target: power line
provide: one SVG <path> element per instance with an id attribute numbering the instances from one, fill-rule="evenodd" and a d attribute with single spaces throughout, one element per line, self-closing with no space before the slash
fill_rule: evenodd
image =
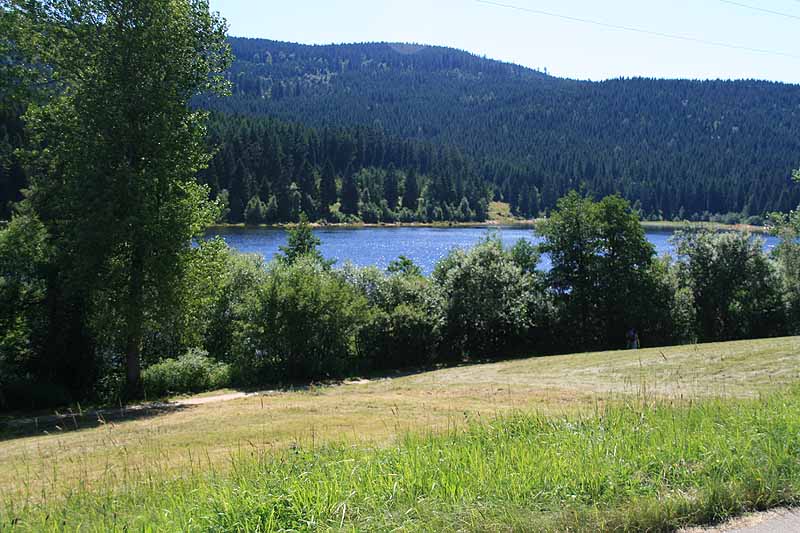
<path id="1" fill-rule="evenodd" d="M 797 20 L 800 20 L 800 16 L 787 13 L 764 8 L 754 6 L 746 4 L 731 0 L 719 0 L 720 2 L 760 12 L 784 17 Z"/>
<path id="2" fill-rule="evenodd" d="M 653 36 L 726 48 L 731 49 L 747 51 L 762 54 L 781 56 L 800 60 L 800 55 L 780 51 L 764 49 L 707 40 L 683 35 L 660 32 L 622 25 L 612 24 L 590 19 L 560 14 L 542 10 L 502 3 L 490 0 L 474 0 L 478 3 L 551 17 L 570 21 L 583 23 L 616 30 L 632 32 Z"/>

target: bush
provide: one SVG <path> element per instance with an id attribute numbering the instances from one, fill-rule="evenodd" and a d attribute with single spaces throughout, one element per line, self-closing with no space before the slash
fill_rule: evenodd
<path id="1" fill-rule="evenodd" d="M 456 249 L 436 264 L 433 276 L 443 291 L 445 301 L 446 327 L 445 341 L 452 357 L 479 356 L 515 349 L 528 335 L 533 325 L 530 319 L 537 314 L 530 308 L 541 302 L 535 275 L 524 271 L 503 248 L 498 236 L 490 235 L 481 243 L 466 251 Z"/>
<path id="2" fill-rule="evenodd" d="M 51 377 L 60 378 L 59 373 L 54 371 L 47 375 L 32 377 L 31 373 L 41 370 L 49 370 L 49 365 L 41 359 L 42 350 L 49 323 L 46 305 L 46 277 L 48 257 L 47 234 L 45 228 L 36 218 L 18 213 L 9 223 L 0 229 L 0 409 L 40 407 L 59 404 L 70 395 L 59 385 L 50 385 Z M 53 402 L 48 404 L 47 395 L 53 393 Z"/>
<path id="3" fill-rule="evenodd" d="M 782 284 L 782 290 L 787 319 L 787 332 L 791 334 L 800 334 L 800 209 L 787 214 L 774 213 L 769 217 L 773 234 L 779 237 L 780 241 L 773 251 L 773 255 L 777 262 Z"/>
<path id="4" fill-rule="evenodd" d="M 227 387 L 230 383 L 230 370 L 228 365 L 214 360 L 204 350 L 191 350 L 177 359 L 166 359 L 145 369 L 142 374 L 142 379 L 146 397 L 153 398 L 166 396 L 170 394 L 187 393 L 195 393 Z"/>
<path id="5" fill-rule="evenodd" d="M 266 277 L 251 293 L 244 305 L 242 315 L 238 317 L 234 351 L 236 379 L 246 384 L 276 383 L 285 380 L 303 380 L 339 376 L 359 368 L 357 340 L 361 326 L 368 320 L 369 311 L 365 298 L 339 276 L 312 256 L 300 256 L 292 262 L 276 261 L 270 264 Z"/>
<path id="6" fill-rule="evenodd" d="M 341 275 L 366 298 L 372 309 L 368 321 L 361 330 L 359 348 L 365 363 L 376 369 L 385 370 L 430 364 L 437 355 L 444 323 L 443 301 L 439 287 L 421 275 L 420 269 L 409 260 L 402 257 L 390 265 L 388 276 L 374 267 L 362 268 L 345 265 Z"/>
<path id="7" fill-rule="evenodd" d="M 689 289 L 692 293 L 697 320 L 699 340 L 704 342 L 775 336 L 785 331 L 785 311 L 783 307 L 781 279 L 777 267 L 764 253 L 762 240 L 743 233 L 715 233 L 706 231 L 692 233 L 680 232 L 674 238 L 679 259 L 678 266 L 681 287 Z"/>
<path id="8" fill-rule="evenodd" d="M 266 274 L 261 256 L 242 254 L 230 249 L 223 239 L 217 238 L 201 241 L 184 255 L 182 283 L 176 292 L 178 297 L 169 311 L 160 313 L 149 322 L 143 350 L 143 365 L 155 363 L 165 358 L 176 358 L 190 349 L 199 348 L 206 349 L 216 360 L 229 361 L 231 357 L 231 347 L 233 335 L 233 323 L 247 294 L 253 292 Z"/>
<path id="9" fill-rule="evenodd" d="M 695 324 L 696 320 L 693 293 L 685 287 L 681 286 L 678 269 L 668 255 L 653 261 L 645 273 L 645 283 L 643 291 L 646 302 L 638 308 L 646 310 L 646 320 L 642 320 L 637 330 L 643 347 L 690 343 L 696 340 Z"/>

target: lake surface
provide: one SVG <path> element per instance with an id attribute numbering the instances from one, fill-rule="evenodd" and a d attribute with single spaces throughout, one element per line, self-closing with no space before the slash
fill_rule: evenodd
<path id="1" fill-rule="evenodd" d="M 318 228 L 313 231 L 321 239 L 321 251 L 326 258 L 335 260 L 339 264 L 349 261 L 360 266 L 374 265 L 383 269 L 394 259 L 401 255 L 408 257 L 421 267 L 427 275 L 431 272 L 436 262 L 455 247 L 467 248 L 474 245 L 487 235 L 487 227 L 368 227 L 364 228 Z M 256 253 L 268 260 L 279 252 L 279 246 L 286 244 L 286 232 L 280 229 L 262 228 L 215 228 L 208 236 L 219 235 L 233 248 L 245 253 Z M 531 228 L 509 227 L 497 227 L 497 232 L 505 245 L 510 246 L 521 238 L 534 243 L 539 243 Z M 647 239 L 654 244 L 658 255 L 673 251 L 669 239 L 674 232 L 658 230 L 647 230 Z M 765 236 L 765 248 L 770 249 L 777 244 L 777 239 L 771 236 Z M 548 257 L 543 257 L 539 265 L 540 269 L 547 270 L 550 265 Z"/>

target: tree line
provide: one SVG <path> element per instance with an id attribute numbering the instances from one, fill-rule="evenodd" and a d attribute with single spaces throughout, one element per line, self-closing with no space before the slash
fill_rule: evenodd
<path id="1" fill-rule="evenodd" d="M 209 185 L 213 196 L 221 200 L 224 209 L 222 221 L 254 224 L 298 221 L 301 212 L 312 220 L 325 220 L 329 222 L 396 222 L 457 220 L 461 221 L 486 220 L 490 195 L 490 187 L 482 180 L 473 163 L 456 150 L 440 148 L 425 142 L 392 138 L 370 128 L 358 127 L 319 130 L 277 120 L 259 117 L 230 116 L 214 114 L 209 122 L 209 147 L 216 152 L 208 167 L 200 175 L 200 181 Z"/>
<path id="2" fill-rule="evenodd" d="M 143 391 L 151 397 L 230 386 L 256 387 L 321 380 L 473 360 L 626 348 L 633 331 L 643 347 L 800 334 L 799 220 L 796 214 L 776 222 L 782 242 L 771 256 L 764 251 L 762 241 L 747 234 L 686 231 L 675 235 L 676 257 L 657 257 L 629 203 L 617 195 L 597 201 L 573 191 L 559 201 L 553 215 L 534 230 L 543 241 L 537 247 L 524 239 L 507 249 L 492 232 L 474 248 L 451 250 L 427 277 L 408 258 L 400 257 L 386 269 L 333 264 L 320 255 L 319 242 L 305 217 L 289 229 L 288 243 L 273 261 L 232 251 L 221 238 L 205 240 L 186 252 L 185 267 L 175 286 L 177 297 L 167 309 L 146 301 L 142 338 Z M 112 402 L 125 393 L 125 360 L 119 358 L 118 325 L 109 320 L 91 323 L 89 351 L 76 361 L 64 361 L 78 353 L 61 352 L 57 359 L 45 349 L 49 325 L 47 281 L 36 267 L 47 262 L 46 228 L 19 214 L 0 234 L 0 264 L 5 282 L 0 308 L 4 333 L 0 345 L 5 407 L 32 407 L 87 397 Z M 546 272 L 538 268 L 541 253 L 548 253 L 552 266 Z"/>
<path id="3" fill-rule="evenodd" d="M 385 271 L 333 265 L 320 256 L 306 213 L 363 216 L 372 206 L 399 216 L 417 198 L 416 216 L 430 216 L 427 206 L 477 217 L 483 188 L 471 172 L 456 152 L 403 141 L 366 141 L 370 131 L 334 129 L 316 139 L 310 129 L 258 119 L 241 123 L 219 119 L 214 128 L 232 127 L 240 141 L 214 155 L 209 147 L 208 113 L 191 104 L 208 93 L 224 94 L 233 86 L 226 78 L 231 57 L 223 19 L 211 14 L 206 0 L 121 2 L 106 0 L 8 0 L 0 3 L 0 52 L 16 60 L 0 62 L 3 113 L 22 113 L 23 145 L 12 154 L 29 179 L 27 189 L 0 231 L 0 404 L 2 408 L 49 406 L 77 400 L 127 401 L 193 387 L 286 383 L 474 359 L 621 347 L 632 330 L 648 345 L 780 335 L 799 330 L 798 213 L 775 216 L 775 226 L 783 241 L 771 258 L 746 234 L 680 234 L 675 261 L 657 257 L 644 235 L 635 207 L 616 194 L 597 202 L 574 191 L 555 202 L 550 217 L 537 228 L 544 244 L 537 248 L 524 241 L 507 250 L 493 237 L 473 249 L 451 251 L 426 278 L 411 261 L 400 257 Z M 233 252 L 220 239 L 204 240 L 205 230 L 231 208 L 234 192 L 247 212 L 275 209 L 298 221 L 280 258 L 270 262 Z M 213 166 L 230 159 L 241 172 L 248 189 L 224 189 Z M 553 267 L 545 273 L 537 269 L 540 253 L 550 254 Z M 276 165 L 276 173 L 254 171 L 264 160 Z M 351 142 L 365 149 L 330 148 Z M 268 149 L 282 147 L 274 158 Z"/>
<path id="4" fill-rule="evenodd" d="M 218 152 L 200 178 L 226 206 L 223 222 L 295 222 L 301 210 L 314 220 L 341 222 L 483 220 L 490 200 L 508 201 L 514 214 L 528 219 L 547 214 L 567 191 L 580 188 L 597 196 L 617 193 L 626 198 L 647 218 L 762 222 L 764 213 L 787 210 L 800 203 L 800 188 L 789 179 L 796 157 L 800 125 L 793 119 L 800 95 L 795 85 L 753 81 L 615 80 L 599 83 L 566 80 L 446 48 L 373 44 L 311 47 L 265 40 L 229 38 L 235 60 L 225 72 L 233 94 L 223 97 L 210 94 L 193 95 L 192 105 L 216 111 L 208 130 L 208 145 Z M 15 149 L 25 145 L 22 106 L 6 106 L 0 113 L 0 218 L 9 218 L 12 203 L 20 200 L 29 180 Z M 395 181 L 401 189 L 411 172 L 417 183 L 417 198 L 394 197 Z M 19 60 L 8 54 L 6 64 Z"/>

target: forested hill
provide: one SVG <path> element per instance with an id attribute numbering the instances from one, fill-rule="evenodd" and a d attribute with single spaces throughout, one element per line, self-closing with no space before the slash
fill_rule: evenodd
<path id="1" fill-rule="evenodd" d="M 710 81 L 627 79 L 594 82 L 559 79 L 538 71 L 445 48 L 381 43 L 311 46 L 265 40 L 231 38 L 236 59 L 230 74 L 235 86 L 233 97 L 206 101 L 202 104 L 226 114 L 270 116 L 316 128 L 346 129 L 355 126 L 371 128 L 375 135 L 457 149 L 493 187 L 493 195 L 509 201 L 522 215 L 550 207 L 566 190 L 584 185 L 589 192 L 604 194 L 619 192 L 638 204 L 646 214 L 681 215 L 734 212 L 757 214 L 772 210 L 786 210 L 800 203 L 800 190 L 789 181 L 791 170 L 800 164 L 800 86 L 760 81 Z"/>
<path id="2" fill-rule="evenodd" d="M 257 39 L 230 38 L 235 59 L 228 75 L 234 83 L 231 97 L 198 99 L 195 103 L 213 111 L 208 142 L 218 153 L 200 179 L 228 204 L 227 221 L 270 222 L 297 220 L 301 211 L 313 219 L 341 221 L 484 220 L 491 199 L 508 201 L 516 214 L 531 217 L 547 211 L 571 188 L 599 196 L 620 192 L 648 217 L 704 219 L 714 214 L 736 213 L 739 218 L 792 209 L 800 203 L 800 186 L 790 182 L 791 170 L 800 166 L 800 86 L 760 81 L 711 81 L 628 79 L 594 82 L 560 79 L 535 70 L 447 48 L 383 43 L 311 46 Z M 17 110 L 0 108 L 0 219 L 9 217 L 11 202 L 19 200 L 27 179 L 14 150 L 25 141 Z"/>

